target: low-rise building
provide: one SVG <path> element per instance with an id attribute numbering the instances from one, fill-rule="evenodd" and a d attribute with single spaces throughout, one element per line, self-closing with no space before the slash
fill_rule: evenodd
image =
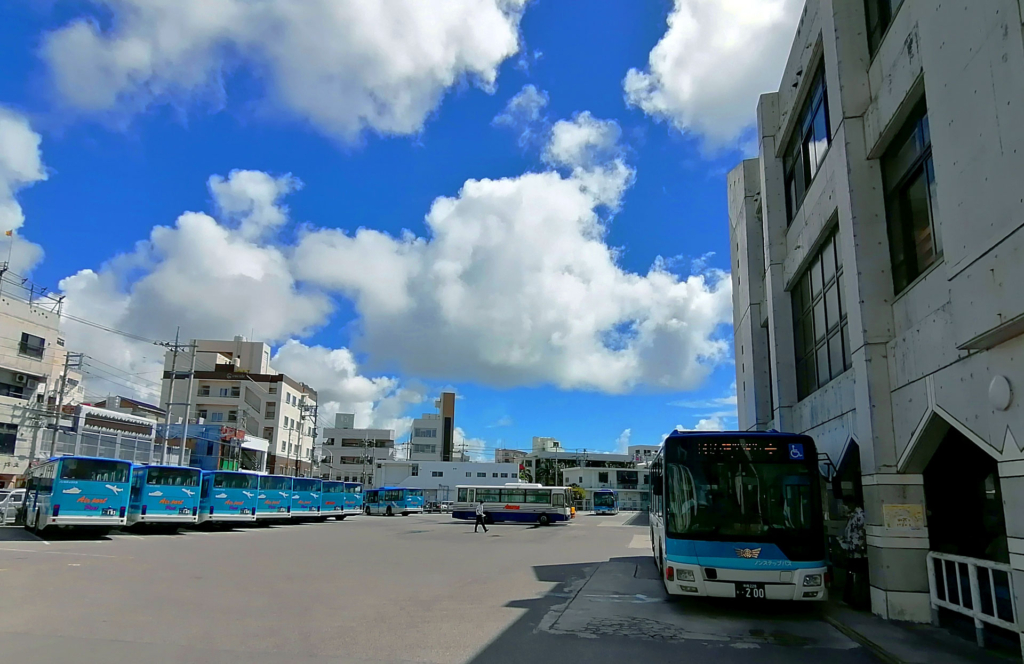
<path id="1" fill-rule="evenodd" d="M 632 457 L 634 463 L 638 465 L 647 465 L 656 455 L 660 449 L 660 445 L 629 445 L 626 452 Z"/>
<path id="2" fill-rule="evenodd" d="M 131 414 L 154 419 L 158 421 L 162 421 L 166 415 L 166 411 L 158 406 L 135 399 L 122 396 L 111 395 L 104 399 L 91 404 L 96 407 L 121 412 L 127 412 Z"/>
<path id="3" fill-rule="evenodd" d="M 40 457 L 55 455 L 77 455 L 127 460 L 137 464 L 190 465 L 190 449 L 182 448 L 180 440 L 166 442 L 157 436 L 159 425 L 155 419 L 124 412 L 80 404 L 74 407 L 70 426 L 64 426 L 59 430 L 52 450 L 46 449 Z"/>
<path id="4" fill-rule="evenodd" d="M 407 457 L 412 460 L 423 461 L 452 461 L 464 456 L 461 451 L 456 451 L 454 443 L 455 425 L 454 420 L 456 395 L 452 392 L 445 392 L 434 402 L 438 412 L 424 414 L 413 421 Z"/>
<path id="5" fill-rule="evenodd" d="M 318 475 L 323 479 L 359 482 L 367 488 L 380 485 L 374 482 L 375 462 L 393 460 L 396 456 L 393 430 L 354 428 L 354 414 L 340 413 L 335 415 L 335 427 L 323 429 L 323 441 L 320 447 Z"/>
<path id="6" fill-rule="evenodd" d="M 495 450 L 494 457 L 495 463 L 513 463 L 520 464 L 527 455 L 526 451 L 506 448 L 499 448 Z"/>
<path id="7" fill-rule="evenodd" d="M 606 453 L 583 449 L 569 451 L 562 446 L 561 442 L 553 438 L 533 437 L 533 451 L 525 456 L 521 463 L 523 469 L 522 476 L 524 481 L 540 483 L 545 486 L 559 486 L 569 484 L 563 477 L 563 473 L 566 468 L 581 467 L 630 469 L 635 466 L 632 455 Z"/>
<path id="8" fill-rule="evenodd" d="M 455 500 L 455 488 L 460 485 L 502 485 L 508 483 L 518 483 L 518 464 L 512 463 L 442 462 L 428 461 L 403 460 L 399 461 L 376 461 L 374 472 L 374 486 L 397 486 L 424 489 L 425 500 L 429 502 Z"/>
<path id="9" fill-rule="evenodd" d="M 562 470 L 565 483 L 584 489 L 585 498 L 581 508 L 586 510 L 593 509 L 593 492 L 597 489 L 613 489 L 617 491 L 620 510 L 646 510 L 649 506 L 649 472 L 644 468 L 619 469 L 584 467 L 573 467 Z"/>

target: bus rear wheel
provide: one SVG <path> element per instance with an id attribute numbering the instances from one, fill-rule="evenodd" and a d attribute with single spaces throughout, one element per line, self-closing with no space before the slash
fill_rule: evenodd
<path id="1" fill-rule="evenodd" d="M 370 514 L 370 509 L 368 506 L 364 508 L 364 512 L 366 516 L 369 516 Z"/>
<path id="2" fill-rule="evenodd" d="M 541 514 L 538 520 L 538 524 L 542 526 L 546 526 L 550 524 L 550 520 L 547 514 Z"/>
<path id="3" fill-rule="evenodd" d="M 336 516 L 336 521 L 343 521 L 346 517 L 346 515 Z"/>
<path id="4" fill-rule="evenodd" d="M 386 510 L 386 516 L 390 516 L 389 517 L 393 516 L 393 511 L 391 507 L 389 505 Z"/>

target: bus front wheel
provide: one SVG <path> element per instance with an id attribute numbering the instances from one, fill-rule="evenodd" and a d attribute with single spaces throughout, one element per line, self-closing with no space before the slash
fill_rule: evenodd
<path id="1" fill-rule="evenodd" d="M 541 514 L 538 520 L 538 524 L 542 526 L 546 526 L 550 524 L 550 520 L 547 514 Z"/>
<path id="2" fill-rule="evenodd" d="M 346 515 L 336 516 L 336 521 L 343 521 L 346 517 Z"/>

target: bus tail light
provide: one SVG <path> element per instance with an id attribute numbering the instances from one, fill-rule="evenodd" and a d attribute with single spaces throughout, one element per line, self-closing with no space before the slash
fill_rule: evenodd
<path id="1" fill-rule="evenodd" d="M 121 518 L 125 518 L 126 512 L 126 506 L 121 506 L 119 512 L 119 517 Z"/>
<path id="2" fill-rule="evenodd" d="M 197 506 L 193 506 L 191 511 L 193 516 L 197 516 L 198 511 L 198 507 Z"/>
<path id="3" fill-rule="evenodd" d="M 147 510 L 148 506 L 144 503 L 141 507 L 141 515 L 144 516 L 147 514 Z"/>
<path id="4" fill-rule="evenodd" d="M 56 517 L 59 515 L 60 505 L 58 504 L 54 504 L 52 508 L 52 517 Z"/>
<path id="5" fill-rule="evenodd" d="M 665 571 L 666 581 L 674 581 L 674 568 L 670 566 L 666 566 Z"/>
<path id="6" fill-rule="evenodd" d="M 214 507 L 212 504 L 209 509 L 209 514 L 212 515 L 214 514 Z"/>

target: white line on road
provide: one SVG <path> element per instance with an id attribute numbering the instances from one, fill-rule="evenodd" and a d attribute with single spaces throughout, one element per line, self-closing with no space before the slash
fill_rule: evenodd
<path id="1" fill-rule="evenodd" d="M 119 556 L 100 554 L 94 554 L 75 552 L 57 551 L 22 549 L 6 548 L 0 548 L 0 551 L 39 553 L 61 555 L 70 555 L 88 557 L 111 558 L 115 558 Z"/>

